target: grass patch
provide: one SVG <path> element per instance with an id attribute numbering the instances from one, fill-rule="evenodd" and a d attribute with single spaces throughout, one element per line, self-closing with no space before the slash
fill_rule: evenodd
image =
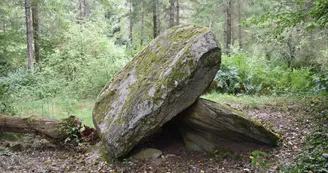
<path id="1" fill-rule="evenodd" d="M 55 97 L 57 98 L 41 99 L 42 100 L 24 101 L 25 100 L 15 102 L 14 107 L 18 115 L 24 116 L 33 115 L 41 116 L 46 117 L 57 119 L 61 119 L 66 118 L 71 115 L 73 115 L 81 119 L 82 123 L 91 127 L 94 127 L 92 119 L 92 113 L 93 107 L 95 102 L 94 99 L 90 99 L 78 100 L 65 97 Z"/>
<path id="2" fill-rule="evenodd" d="M 20 139 L 21 139 L 22 135 L 23 134 L 11 133 L 0 132 L 0 138 L 1 140 L 12 141 L 16 141 Z"/>

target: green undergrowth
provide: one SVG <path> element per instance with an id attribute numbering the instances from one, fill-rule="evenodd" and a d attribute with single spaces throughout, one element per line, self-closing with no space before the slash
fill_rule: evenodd
<path id="1" fill-rule="evenodd" d="M 57 97 L 55 98 L 44 99 L 29 101 L 19 101 L 15 102 L 14 107 L 18 115 L 25 116 L 30 115 L 34 115 L 52 118 L 57 119 L 61 119 L 69 117 L 71 114 L 81 119 L 82 123 L 85 125 L 93 127 L 92 116 L 92 111 L 94 104 L 94 99 L 89 99 L 79 100 L 66 97 Z"/>
<path id="2" fill-rule="evenodd" d="M 221 93 L 234 94 L 261 95 L 285 95 L 290 93 L 307 95 L 312 94 L 321 94 L 319 93 L 327 94 L 328 90 L 327 86 L 328 82 L 328 69 L 323 68 L 319 69 L 312 66 L 305 66 L 296 68 L 288 67 L 286 64 L 269 61 L 263 57 L 258 57 L 251 54 L 243 53 L 239 52 L 231 56 L 222 56 L 222 62 L 221 67 L 215 78 L 214 83 L 211 84 L 211 89 Z"/>
<path id="3" fill-rule="evenodd" d="M 0 132 L 0 140 L 12 141 L 16 141 L 20 139 L 21 139 L 22 135 L 23 134 L 13 133 L 6 133 Z"/>
<path id="4" fill-rule="evenodd" d="M 311 135 L 307 137 L 306 143 L 304 149 L 299 153 L 295 163 L 290 166 L 287 172 L 296 173 L 301 173 L 316 172 L 321 173 L 328 172 L 328 138 L 328 121 L 326 117 L 323 121 L 319 124 Z"/>

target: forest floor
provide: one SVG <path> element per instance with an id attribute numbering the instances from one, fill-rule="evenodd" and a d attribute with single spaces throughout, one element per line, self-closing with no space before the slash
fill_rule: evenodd
<path id="1" fill-rule="evenodd" d="M 128 173 L 139 172 L 188 172 L 192 173 L 213 172 L 225 173 L 244 172 L 278 172 L 293 162 L 297 158 L 297 153 L 301 150 L 306 137 L 310 135 L 316 124 L 312 110 L 311 105 L 314 101 L 310 99 L 304 99 L 300 100 L 294 99 L 287 100 L 275 99 L 259 100 L 252 102 L 248 99 L 248 103 L 238 101 L 238 98 L 219 98 L 211 95 L 207 98 L 227 104 L 232 107 L 243 111 L 247 113 L 281 136 L 282 141 L 279 147 L 266 149 L 259 151 L 227 152 L 222 152 L 212 156 L 206 155 L 205 153 L 193 152 L 185 148 L 181 139 L 175 138 L 163 137 L 159 140 L 150 141 L 148 145 L 161 150 L 163 154 L 160 158 L 151 160 L 142 160 L 126 159 L 121 161 L 117 161 L 109 164 L 105 161 L 98 157 L 92 157 L 97 155 L 96 150 L 89 148 L 97 148 L 86 144 L 76 147 L 69 146 L 63 147 L 54 145 L 45 140 L 33 135 L 9 135 L 0 134 L 0 172 L 124 172 Z"/>

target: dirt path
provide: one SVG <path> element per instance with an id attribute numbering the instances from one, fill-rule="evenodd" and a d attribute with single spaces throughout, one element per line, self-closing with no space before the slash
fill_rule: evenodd
<path id="1" fill-rule="evenodd" d="M 231 104 L 230 106 L 244 111 L 270 128 L 281 136 L 283 140 L 280 147 L 263 150 L 263 152 L 257 152 L 249 151 L 238 153 L 221 153 L 214 156 L 208 156 L 203 153 L 188 151 L 183 145 L 182 141 L 178 138 L 166 139 L 167 141 L 163 143 L 164 138 L 158 143 L 148 143 L 147 145 L 161 149 L 164 155 L 156 160 L 141 161 L 129 160 L 108 164 L 102 160 L 94 160 L 90 159 L 91 152 L 87 152 L 81 149 L 81 147 L 66 148 L 54 146 L 46 141 L 38 139 L 34 136 L 25 136 L 18 141 L 10 142 L 4 139 L 0 140 L 0 172 L 125 172 L 129 173 L 138 172 L 191 172 L 189 173 L 214 172 L 230 173 L 237 172 L 276 172 L 292 162 L 301 148 L 305 138 L 310 132 L 315 125 L 310 122 L 311 112 L 302 106 L 297 104 L 285 105 L 271 105 L 265 106 L 259 109 L 248 109 L 236 104 Z"/>

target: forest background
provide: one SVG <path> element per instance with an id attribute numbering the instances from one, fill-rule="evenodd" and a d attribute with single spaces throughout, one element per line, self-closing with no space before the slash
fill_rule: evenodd
<path id="1" fill-rule="evenodd" d="M 186 23 L 192 23 L 208 27 L 212 30 L 223 50 L 222 66 L 216 77 L 211 89 L 215 92 L 242 96 L 247 95 L 264 96 L 309 95 L 326 96 L 328 89 L 328 17 L 327 13 L 328 2 L 324 0 L 247 0 L 242 1 L 224 0 L 131 0 L 124 1 L 110 0 L 77 0 L 73 1 L 57 0 L 28 0 L 24 1 L 6 0 L 0 2 L 0 21 L 2 28 L 0 32 L 0 112 L 12 115 L 23 115 L 34 114 L 59 118 L 72 114 L 77 114 L 87 125 L 93 125 L 90 116 L 94 100 L 101 89 L 111 77 L 125 65 L 128 61 L 161 32 L 175 25 Z"/>

